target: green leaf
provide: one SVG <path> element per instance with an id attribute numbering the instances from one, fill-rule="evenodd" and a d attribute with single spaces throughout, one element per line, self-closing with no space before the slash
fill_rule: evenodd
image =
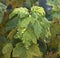
<path id="1" fill-rule="evenodd" d="M 9 16 L 10 19 L 16 15 L 17 13 L 18 15 L 19 9 L 20 8 L 17 8 L 13 10 L 13 11 Z"/>
<path id="2" fill-rule="evenodd" d="M 45 14 L 45 12 L 43 8 L 38 6 L 34 6 L 31 8 L 31 12 L 34 13 L 36 13 L 39 17 L 39 15 L 44 16 Z"/>
<path id="3" fill-rule="evenodd" d="M 38 58 L 38 56 L 42 57 L 42 53 L 39 49 L 38 44 L 34 44 L 32 45 L 31 45 L 29 50 L 33 56 L 37 56 Z"/>
<path id="4" fill-rule="evenodd" d="M 37 38 L 39 38 L 39 37 L 42 32 L 42 28 L 38 20 L 33 24 L 34 32 L 35 33 Z"/>
<path id="5" fill-rule="evenodd" d="M 8 43 L 3 47 L 2 52 L 4 56 L 4 58 L 10 58 L 11 56 L 10 57 L 13 47 L 11 43 Z"/>
<path id="6" fill-rule="evenodd" d="M 18 43 L 14 49 L 13 50 L 13 57 L 24 58 L 33 58 L 33 56 L 40 56 L 41 58 L 42 54 L 43 53 L 40 53 L 38 46 L 39 45 L 33 45 L 29 47 L 31 48 L 27 49 L 25 47 L 24 48 L 22 43 Z"/>
<path id="7" fill-rule="evenodd" d="M 32 43 L 37 44 L 37 39 L 35 35 L 33 30 L 30 28 L 26 31 L 25 32 L 23 35 L 22 40 L 26 48 L 28 48 Z"/>
<path id="8" fill-rule="evenodd" d="M 5 31 L 8 31 L 16 27 L 18 22 L 18 18 L 16 17 L 6 23 L 6 26 Z"/>
<path id="9" fill-rule="evenodd" d="M 21 7 L 20 8 L 16 8 L 9 16 L 10 19 L 16 15 L 17 15 L 19 19 L 25 17 L 29 15 L 28 9 Z"/>
<path id="10" fill-rule="evenodd" d="M 0 23 L 2 23 L 2 21 L 4 14 L 5 9 L 6 11 L 6 6 L 0 2 Z"/>
<path id="11" fill-rule="evenodd" d="M 27 28 L 31 21 L 31 17 L 29 16 L 25 18 L 24 18 L 21 23 L 21 27 L 23 27 Z"/>
<path id="12" fill-rule="evenodd" d="M 48 5 L 53 7 L 52 10 L 55 11 L 59 11 L 60 9 L 60 0 L 47 0 L 47 3 Z"/>
<path id="13" fill-rule="evenodd" d="M 47 40 L 45 39 L 51 36 L 50 29 L 50 24 L 48 20 L 44 17 L 39 17 L 32 26 L 33 26 L 34 32 L 38 39 L 39 37 L 39 36 L 43 38 L 45 40 Z"/>
<path id="14" fill-rule="evenodd" d="M 52 17 L 58 19 L 56 20 L 60 20 L 60 12 L 59 11 L 54 13 L 53 12 Z"/>
<path id="15" fill-rule="evenodd" d="M 24 45 L 23 47 L 21 43 L 17 43 L 19 44 L 16 44 L 16 46 L 13 50 L 13 52 L 12 56 L 15 57 L 20 57 L 21 56 L 23 58 L 25 53 L 26 48 L 25 50 Z"/>

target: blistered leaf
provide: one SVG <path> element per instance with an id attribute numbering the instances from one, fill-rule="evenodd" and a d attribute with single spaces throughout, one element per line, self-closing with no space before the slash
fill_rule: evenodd
<path id="1" fill-rule="evenodd" d="M 43 8 L 42 7 L 34 6 L 31 8 L 31 12 L 36 13 L 36 14 L 44 16 L 45 14 L 45 12 Z"/>
<path id="2" fill-rule="evenodd" d="M 22 18 L 28 16 L 29 14 L 28 9 L 21 7 L 20 8 L 16 8 L 9 16 L 10 19 L 16 15 L 19 17 L 17 18 Z"/>

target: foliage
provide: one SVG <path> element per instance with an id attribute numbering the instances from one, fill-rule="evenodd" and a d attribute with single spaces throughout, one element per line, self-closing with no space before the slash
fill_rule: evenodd
<path id="1" fill-rule="evenodd" d="M 50 0 L 47 0 L 47 4 L 50 6 L 52 6 L 52 9 L 50 13 L 53 18 L 55 18 L 60 19 L 60 0 L 52 0 L 54 1 Z"/>
<path id="2" fill-rule="evenodd" d="M 28 9 L 22 7 L 14 9 L 10 15 L 9 13 L 9 20 L 5 25 L 4 29 L 2 29 L 6 31 L 5 32 L 6 36 L 5 37 L 7 40 L 3 48 L 2 53 L 4 56 L 4 58 L 17 57 L 26 58 L 30 58 L 28 57 L 33 58 L 34 56 L 39 57 L 37 56 L 42 57 L 42 54 L 40 50 L 39 52 L 38 43 L 37 45 L 37 41 L 41 35 L 41 38 L 42 36 L 45 41 L 45 38 L 49 36 L 51 34 L 49 34 L 50 33 L 49 29 L 49 25 L 50 26 L 48 19 L 47 21 L 47 18 L 45 18 L 45 13 L 43 8 L 41 8 L 43 7 L 33 6 L 30 11 L 29 13 Z M 19 39 L 20 40 L 19 43 L 12 42 L 15 40 L 18 40 Z M 16 47 L 13 46 L 16 45 Z M 44 21 L 44 25 L 43 23 Z M 49 32 L 49 33 L 46 33 L 48 32 Z M 22 52 L 21 50 L 22 48 Z M 12 56 L 11 54 L 12 52 Z M 23 55 L 24 53 L 24 57 Z"/>
<path id="3" fill-rule="evenodd" d="M 47 0 L 47 4 L 54 7 L 52 9 L 49 13 L 52 19 L 55 19 L 50 23 L 45 16 L 46 14 L 43 8 L 39 6 L 33 6 L 33 4 L 34 4 L 36 0 L 25 0 L 27 1 L 21 0 L 22 1 L 18 0 L 20 1 L 16 0 L 18 1 L 14 0 L 6 0 L 6 4 L 5 2 L 6 5 L 5 5 L 1 3 L 0 4 L 0 10 L 1 8 L 0 13 L 1 11 L 0 16 L 1 14 L 0 19 L 0 58 L 43 58 L 46 54 L 46 58 L 48 57 L 52 58 L 52 56 L 55 57 L 55 55 L 58 55 L 56 54 L 60 55 L 60 40 L 59 36 L 55 36 L 60 34 L 60 24 L 58 23 L 60 18 L 60 6 L 59 8 L 60 2 L 57 2 L 60 0 L 55 1 L 57 0 L 49 0 L 49 1 Z M 10 3 L 11 3 L 11 4 L 13 8 L 11 11 L 8 9 L 10 11 L 7 11 L 7 8 Z M 24 7 L 19 7 L 25 2 L 26 4 L 29 8 L 30 9 L 28 9 Z M 16 5 L 15 3 L 16 1 Z M 21 1 L 21 5 L 20 4 Z M 17 7 L 19 8 L 16 8 Z"/>
<path id="4" fill-rule="evenodd" d="M 30 49 L 26 49 L 23 45 L 22 43 L 18 43 L 17 45 L 16 43 L 16 46 L 13 51 L 13 57 L 17 57 L 24 58 L 33 58 L 33 56 L 39 56 L 39 54 L 41 58 L 41 53 L 39 51 L 39 47 L 38 49 L 37 45 L 33 45 L 28 48 Z"/>
<path id="5" fill-rule="evenodd" d="M 50 52 L 51 51 L 55 51 L 55 53 L 58 49 L 59 43 L 60 45 L 60 40 L 59 36 L 60 32 L 60 24 L 56 23 L 55 24 L 51 24 L 51 29 L 50 27 L 51 33 L 51 35 L 54 35 L 52 36 L 51 37 L 51 40 L 48 44 Z M 53 32 L 52 33 L 52 31 L 53 31 Z"/>
<path id="6" fill-rule="evenodd" d="M 21 39 L 26 46 L 27 47 L 31 45 L 31 43 L 35 43 L 36 44 L 38 42 L 35 40 L 38 39 L 40 35 L 41 37 L 46 37 L 46 35 L 45 34 L 47 34 L 47 30 L 49 32 L 49 23 L 46 18 L 44 17 L 45 14 L 44 14 L 45 13 L 44 11 L 43 8 L 37 7 L 37 6 L 35 6 L 31 8 L 31 14 L 28 13 L 28 10 L 26 8 L 18 8 L 16 9 L 10 14 L 10 18 L 13 17 L 16 13 L 19 20 L 18 20 L 18 25 L 17 25 L 18 27 L 17 27 L 17 34 L 16 34 L 16 37 L 18 39 L 18 38 Z M 46 25 L 45 27 L 44 25 Z M 43 31 L 45 32 L 43 33 Z M 44 24 L 43 24 L 44 21 Z M 24 11 L 22 12 L 22 11 Z M 35 18 L 37 18 L 35 19 Z M 40 19 L 40 18 L 42 18 Z M 46 29 L 44 30 L 44 29 Z M 37 30 L 39 30 L 37 31 Z M 44 34 L 44 33 L 46 33 Z M 28 39 L 28 38 L 30 38 Z M 32 39 L 32 38 L 34 38 Z M 41 10 L 41 11 L 40 10 Z M 40 12 L 39 11 L 40 11 Z M 21 16 L 22 15 L 22 16 Z M 25 17 L 25 18 L 24 17 Z M 35 42 L 34 42 L 35 41 Z"/>
<path id="7" fill-rule="evenodd" d="M 60 0 L 47 0 L 47 4 L 51 6 L 52 6 L 52 10 L 49 12 L 51 13 L 49 13 L 53 20 L 52 19 L 53 25 L 52 23 L 50 28 L 51 30 L 51 36 L 52 34 L 50 43 L 48 43 L 49 49 L 51 51 L 57 52 L 56 55 L 57 53 L 60 57 L 60 51 L 59 53 L 60 49 L 59 46 L 60 48 L 60 36 L 59 38 L 60 34 L 59 36 L 60 32 Z M 52 33 L 52 31 L 53 31 L 53 32 Z"/>

